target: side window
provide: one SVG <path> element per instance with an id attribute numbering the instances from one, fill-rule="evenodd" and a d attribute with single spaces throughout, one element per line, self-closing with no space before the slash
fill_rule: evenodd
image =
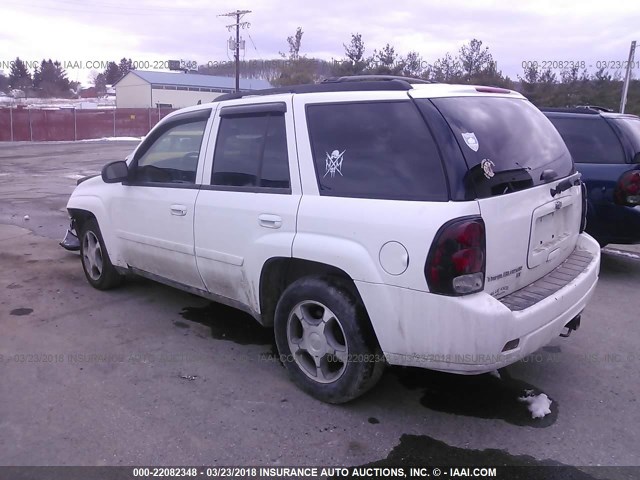
<path id="1" fill-rule="evenodd" d="M 569 118 L 553 117 L 549 118 L 564 140 L 572 156 L 575 163 L 616 164 L 625 162 L 625 157 L 618 137 L 604 119 L 596 115 L 585 118 Z"/>
<path id="2" fill-rule="evenodd" d="M 193 122 L 181 123 L 169 128 L 156 139 L 137 161 L 135 171 L 135 180 L 139 182 L 180 183 L 195 183 L 199 155 L 206 124 L 206 120 L 199 120 Z"/>
<path id="3" fill-rule="evenodd" d="M 415 200 L 448 200 L 448 191 L 441 161 L 435 142 L 425 122 L 412 101 L 391 102 L 322 104 L 307 106 L 307 117 L 320 195 L 386 199 Z"/>
<path id="4" fill-rule="evenodd" d="M 264 113 L 260 114 L 221 117 L 214 156 L 212 177 L 211 184 L 219 186 L 244 187 L 259 187 L 288 189 L 290 185 L 289 168 L 284 115 L 273 113 Z"/>

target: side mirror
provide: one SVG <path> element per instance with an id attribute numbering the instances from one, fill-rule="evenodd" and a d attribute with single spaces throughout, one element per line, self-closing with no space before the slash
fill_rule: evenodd
<path id="1" fill-rule="evenodd" d="M 116 161 L 108 164 L 104 166 L 101 173 L 102 179 L 105 183 L 119 183 L 127 180 L 129 175 L 127 163 L 123 161 Z"/>

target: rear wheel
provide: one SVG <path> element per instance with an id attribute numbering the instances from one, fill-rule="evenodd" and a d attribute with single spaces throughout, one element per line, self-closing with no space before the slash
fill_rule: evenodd
<path id="1" fill-rule="evenodd" d="M 377 383 L 384 369 L 384 359 L 375 339 L 364 308 L 342 281 L 333 278 L 305 277 L 291 284 L 282 295 L 277 305 L 274 325 L 277 346 L 293 382 L 303 390 L 318 399 L 330 403 L 343 403 L 360 396 Z"/>
<path id="2" fill-rule="evenodd" d="M 88 281 L 95 289 L 106 290 L 119 286 L 122 282 L 124 278 L 113 266 L 110 260 L 99 228 L 96 220 L 92 218 L 84 222 L 81 228 L 80 237 L 80 251 L 84 273 Z"/>

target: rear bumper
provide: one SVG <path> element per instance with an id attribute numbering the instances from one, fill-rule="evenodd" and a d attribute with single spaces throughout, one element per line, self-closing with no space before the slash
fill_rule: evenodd
<path id="1" fill-rule="evenodd" d="M 536 351 L 563 332 L 565 326 L 585 308 L 597 284 L 600 261 L 600 247 L 594 239 L 582 233 L 575 249 L 591 254 L 593 258 L 579 274 L 563 287 L 525 309 L 514 311 L 502 302 L 483 292 L 463 297 L 448 297 L 396 287 L 360 282 L 356 284 L 366 306 L 381 347 L 389 363 L 464 374 L 479 374 L 509 365 Z M 506 344 L 518 339 L 518 347 L 503 352 Z"/>

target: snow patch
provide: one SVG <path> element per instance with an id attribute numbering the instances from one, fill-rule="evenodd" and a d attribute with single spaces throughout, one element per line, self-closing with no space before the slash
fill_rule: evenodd
<path id="1" fill-rule="evenodd" d="M 639 254 L 626 251 L 619 250 L 617 249 L 606 248 L 604 249 L 607 253 L 611 253 L 615 255 L 629 257 L 629 258 L 640 259 L 640 255 Z"/>
<path id="2" fill-rule="evenodd" d="M 145 138 L 143 137 L 101 137 L 103 138 L 92 139 L 78 140 L 81 142 L 89 142 L 110 141 L 140 141 Z"/>
<path id="3" fill-rule="evenodd" d="M 517 399 L 521 402 L 528 404 L 528 409 L 531 413 L 533 419 L 542 418 L 551 413 L 550 407 L 552 402 L 546 394 L 542 393 L 535 396 L 533 390 L 525 390 L 525 396 L 520 397 Z"/>

